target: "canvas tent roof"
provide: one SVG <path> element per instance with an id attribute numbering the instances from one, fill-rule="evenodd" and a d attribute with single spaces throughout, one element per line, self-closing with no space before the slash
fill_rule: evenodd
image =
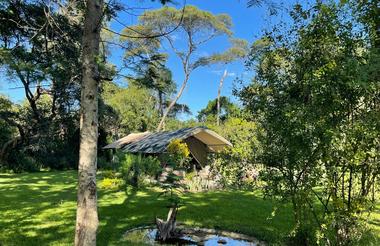
<path id="1" fill-rule="evenodd" d="M 120 148 L 124 151 L 132 153 L 147 153 L 151 154 L 164 153 L 166 149 L 170 142 L 174 139 L 179 139 L 184 140 L 191 137 L 195 138 L 204 144 L 207 148 L 209 152 L 216 152 L 221 150 L 227 146 L 233 146 L 230 142 L 221 136 L 214 132 L 204 127 L 193 127 L 191 128 L 185 128 L 174 131 L 169 131 L 154 133 L 147 132 L 141 133 L 133 133 L 111 144 L 104 147 L 104 149 Z"/>
<path id="2" fill-rule="evenodd" d="M 132 133 L 102 148 L 105 149 L 118 149 L 129 143 L 136 141 L 137 141 L 150 134 L 152 134 L 149 132 L 144 132 L 140 133 Z"/>

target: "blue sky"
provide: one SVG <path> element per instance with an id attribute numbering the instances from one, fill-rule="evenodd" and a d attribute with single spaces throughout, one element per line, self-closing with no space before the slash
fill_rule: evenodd
<path id="1" fill-rule="evenodd" d="M 234 37 L 246 39 L 250 44 L 259 37 L 263 30 L 273 25 L 279 20 L 288 18 L 281 13 L 277 16 L 269 16 L 266 6 L 247 8 L 245 0 L 187 0 L 187 4 L 194 5 L 201 9 L 209 11 L 215 14 L 226 13 L 232 17 Z M 218 83 L 224 69 L 228 69 L 229 75 L 225 80 L 225 83 L 222 91 L 222 95 L 232 97 L 233 80 L 238 77 L 247 82 L 250 80 L 251 75 L 245 71 L 244 63 L 241 61 L 226 65 L 216 65 L 209 67 L 200 68 L 194 71 L 191 76 L 186 90 L 179 102 L 189 105 L 194 117 L 200 109 L 206 106 L 207 102 L 215 98 L 217 94 Z M 4 76 L 0 76 L 0 93 L 9 96 L 13 101 L 20 102 L 25 97 L 23 89 L 9 89 L 20 86 L 17 82 L 9 82 Z M 201 47 L 197 52 L 200 54 L 210 54 L 217 51 L 221 51 L 229 46 L 226 38 L 218 38 Z M 179 61 L 168 48 L 169 58 L 167 65 L 172 71 L 174 79 L 179 87 L 183 79 L 183 73 Z M 147 0 L 145 1 L 136 0 L 135 2 L 128 0 L 123 0 L 132 7 L 148 7 L 153 9 L 160 7 L 159 3 L 152 2 Z M 111 47 L 111 54 L 110 61 L 119 67 L 121 61 L 122 51 L 116 47 Z M 118 19 L 129 25 L 136 23 L 138 17 L 123 12 L 119 15 Z M 119 31 L 123 28 L 116 23 L 111 23 L 112 29 Z M 182 0 L 177 0 L 179 6 L 182 6 Z M 290 6 L 290 3 L 285 3 L 284 7 Z"/>

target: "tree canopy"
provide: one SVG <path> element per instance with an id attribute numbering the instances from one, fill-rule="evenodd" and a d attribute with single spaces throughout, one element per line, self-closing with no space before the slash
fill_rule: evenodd
<path id="1" fill-rule="evenodd" d="M 215 15 L 207 11 L 201 10 L 194 6 L 189 5 L 181 9 L 166 6 L 156 10 L 146 11 L 139 18 L 139 24 L 133 27 L 133 31 L 129 28 L 124 29 L 124 33 L 130 35 L 135 30 L 152 36 L 158 33 L 168 33 L 171 29 L 176 31 L 167 35 L 163 35 L 156 39 L 135 40 L 134 38 L 122 38 L 126 45 L 136 47 L 133 52 L 141 55 L 144 60 L 152 60 L 153 56 L 148 54 L 155 54 L 155 57 L 160 54 L 159 49 L 162 45 L 167 45 L 176 54 L 182 65 L 184 78 L 181 86 L 176 96 L 168 106 L 165 111 L 158 126 L 157 130 L 162 130 L 166 117 L 170 112 L 181 96 L 193 71 L 202 66 L 206 66 L 218 63 L 224 63 L 232 61 L 239 57 L 243 57 L 247 48 L 247 42 L 239 39 L 231 39 L 233 46 L 226 51 L 209 55 L 203 56 L 196 55 L 196 51 L 200 49 L 202 45 L 219 36 L 223 36 L 232 37 L 232 30 L 231 32 L 232 23 L 231 18 L 225 14 L 221 14 Z M 185 46 L 179 44 L 175 39 L 175 35 L 180 35 L 184 37 L 185 42 Z M 126 52 L 126 57 L 130 58 L 130 52 Z"/>
<path id="2" fill-rule="evenodd" d="M 261 160 L 266 166 L 263 178 L 267 185 L 266 194 L 292 202 L 297 229 L 296 240 L 321 240 L 327 244 L 339 244 L 356 241 L 361 232 L 355 231 L 362 226 L 356 217 L 364 216 L 364 212 L 373 206 L 374 196 L 370 194 L 370 189 L 374 193 L 375 180 L 379 173 L 378 157 L 379 137 L 379 81 L 373 77 L 373 71 L 379 71 L 379 63 L 372 59 L 379 56 L 379 50 L 374 47 L 370 30 L 371 22 L 361 26 L 362 18 L 344 18 L 353 14 L 354 8 L 341 8 L 335 3 L 326 3 L 317 2 L 312 8 L 306 9 L 296 4 L 291 14 L 294 21 L 291 28 L 282 31 L 276 30 L 269 32 L 252 47 L 250 65 L 257 73 L 251 84 L 238 93 L 247 108 L 255 115 L 260 115 L 260 120 L 265 132 L 261 139 L 264 150 Z M 324 211 L 321 216 L 313 202 L 317 198 Z M 317 233 L 311 232 L 312 223 L 318 223 Z M 361 4 L 351 3 L 356 7 Z M 314 222 L 310 221 L 310 215 Z"/>
<path id="3" fill-rule="evenodd" d="M 220 117 L 222 121 L 226 120 L 230 117 L 238 116 L 240 110 L 238 106 L 231 102 L 229 98 L 224 96 L 220 97 L 220 103 L 221 113 Z M 207 106 L 198 113 L 197 117 L 199 122 L 205 122 L 210 120 L 214 121 L 217 116 L 217 99 L 215 99 L 208 102 Z"/>

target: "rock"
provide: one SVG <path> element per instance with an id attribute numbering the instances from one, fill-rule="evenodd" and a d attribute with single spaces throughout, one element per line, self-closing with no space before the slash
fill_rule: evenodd
<path id="1" fill-rule="evenodd" d="M 184 178 L 184 177 L 186 173 L 187 172 L 180 170 L 182 171 L 178 170 L 174 170 L 173 173 L 173 174 L 182 178 Z"/>
<path id="2" fill-rule="evenodd" d="M 224 239 L 220 239 L 216 242 L 219 244 L 227 244 L 227 241 Z"/>

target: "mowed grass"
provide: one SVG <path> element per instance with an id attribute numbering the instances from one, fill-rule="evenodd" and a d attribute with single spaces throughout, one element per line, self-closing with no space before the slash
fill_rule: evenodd
<path id="1" fill-rule="evenodd" d="M 0 174 L 0 245 L 72 245 L 74 237 L 77 175 L 75 171 L 65 171 L 63 172 L 46 172 L 22 174 Z M 282 242 L 284 237 L 291 231 L 294 224 L 290 207 L 286 205 L 279 206 L 275 214 L 271 214 L 275 204 L 269 200 L 264 200 L 259 192 L 220 191 L 222 192 L 213 192 L 190 194 L 184 196 L 185 205 L 181 207 L 178 217 L 179 221 L 191 226 L 221 229 L 239 232 L 254 236 L 271 244 L 277 244 Z M 159 193 L 156 189 L 151 188 L 133 192 L 111 191 L 99 190 L 99 217 L 100 223 L 98 235 L 98 245 L 127 245 L 122 239 L 123 232 L 131 228 L 143 225 L 151 224 L 156 216 L 163 218 L 167 212 L 166 203 L 164 197 L 158 197 Z M 380 213 L 373 214 L 370 224 L 375 230 L 373 235 L 380 235 Z M 380 241 L 373 241 L 373 236 L 368 239 L 375 244 Z"/>

